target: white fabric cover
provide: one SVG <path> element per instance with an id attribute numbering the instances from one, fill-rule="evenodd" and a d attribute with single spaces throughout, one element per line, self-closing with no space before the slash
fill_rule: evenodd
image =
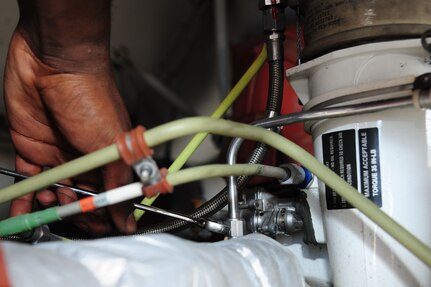
<path id="1" fill-rule="evenodd" d="M 240 238 L 214 243 L 196 243 L 165 234 L 145 236 L 122 237 L 85 241 L 63 242 L 50 242 L 32 246 L 9 242 L 1 242 L 11 283 L 15 286 L 133 286 L 182 286 L 186 287 L 197 286 L 219 287 L 224 286 L 264 286 L 268 287 L 281 286 L 305 286 L 301 270 L 295 256 L 283 246 L 266 236 L 254 234 Z"/>

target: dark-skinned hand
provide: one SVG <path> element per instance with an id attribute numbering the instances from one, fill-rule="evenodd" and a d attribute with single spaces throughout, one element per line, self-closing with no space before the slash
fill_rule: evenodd
<path id="1" fill-rule="evenodd" d="M 16 150 L 16 170 L 27 175 L 35 175 L 48 168 L 57 166 L 78 157 L 112 144 L 120 133 L 130 128 L 129 118 L 114 82 L 108 56 L 98 57 L 101 53 L 89 45 L 88 52 L 91 56 L 83 63 L 63 56 L 43 55 L 27 36 L 25 29 L 18 27 L 12 37 L 6 63 L 4 84 L 5 94 L 5 102 L 12 140 Z M 136 224 L 131 214 L 131 203 L 108 207 L 108 212 L 102 211 L 77 216 L 73 219 L 78 226 L 96 235 L 102 235 L 112 230 L 111 221 L 120 232 L 131 233 L 136 230 Z M 63 183 L 95 191 L 108 190 L 129 183 L 132 175 L 130 169 L 121 162 L 115 162 L 100 169 L 76 178 L 64 180 Z M 77 195 L 69 189 L 61 188 L 56 191 L 44 190 L 18 198 L 11 203 L 10 215 L 14 216 L 32 211 L 33 201 L 37 200 L 43 208 L 59 204 L 64 205 L 77 200 Z M 80 46 L 81 51 L 86 46 Z"/>

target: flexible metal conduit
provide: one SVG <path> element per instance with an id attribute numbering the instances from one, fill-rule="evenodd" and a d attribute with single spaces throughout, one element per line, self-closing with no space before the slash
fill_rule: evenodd
<path id="1" fill-rule="evenodd" d="M 268 56 L 269 72 L 269 78 L 268 95 L 266 109 L 266 118 L 272 118 L 279 115 L 281 110 L 283 96 L 284 82 L 284 48 L 283 44 L 284 40 L 284 28 L 280 30 L 273 32 L 272 35 L 276 35 L 275 39 L 268 38 L 266 42 Z M 248 163 L 251 164 L 257 164 L 263 161 L 268 148 L 266 144 L 262 143 L 257 143 L 256 147 L 249 158 Z M 242 176 L 237 179 L 236 177 L 231 177 L 230 180 L 235 181 L 235 185 L 240 190 L 245 187 L 251 176 Z M 236 219 L 240 217 L 237 210 L 229 208 L 229 214 L 231 219 Z M 237 198 L 231 199 L 237 202 Z"/>

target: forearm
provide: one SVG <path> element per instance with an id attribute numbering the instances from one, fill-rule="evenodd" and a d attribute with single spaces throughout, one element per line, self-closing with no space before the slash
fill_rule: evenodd
<path id="1" fill-rule="evenodd" d="M 109 61 L 110 19 L 110 0 L 19 0 L 20 18 L 18 28 L 25 38 L 33 51 L 42 61 L 50 65 L 57 66 L 62 69 L 66 68 L 75 69 L 77 64 L 81 68 L 88 66 L 88 68 L 95 69 L 99 65 L 105 66 Z"/>

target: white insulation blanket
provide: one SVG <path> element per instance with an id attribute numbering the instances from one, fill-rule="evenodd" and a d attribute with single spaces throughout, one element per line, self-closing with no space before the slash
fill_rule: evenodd
<path id="1" fill-rule="evenodd" d="M 12 286 L 139 286 L 182 286 L 186 287 L 199 286 L 219 287 L 224 286 L 264 286 L 268 287 L 281 286 L 304 286 L 302 272 L 295 257 L 291 252 L 275 241 L 267 237 L 255 234 L 231 240 L 214 243 L 196 243 L 165 234 L 154 235 L 112 238 L 87 241 L 63 242 L 50 242 L 32 246 L 8 242 L 1 242 L 8 275 Z"/>

